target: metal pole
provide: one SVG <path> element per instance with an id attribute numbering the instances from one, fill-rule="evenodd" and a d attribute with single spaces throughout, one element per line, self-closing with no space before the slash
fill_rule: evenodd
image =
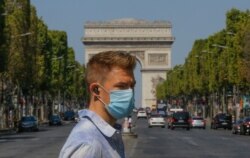
<path id="1" fill-rule="evenodd" d="M 227 112 L 226 111 L 225 102 L 225 86 L 223 86 L 223 92 L 222 101 L 223 113 Z"/>

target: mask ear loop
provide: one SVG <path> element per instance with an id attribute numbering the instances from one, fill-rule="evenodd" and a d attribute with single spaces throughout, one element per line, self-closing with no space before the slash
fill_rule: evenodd
<path id="1" fill-rule="evenodd" d="M 109 107 L 108 106 L 108 104 L 107 104 L 101 99 L 99 95 L 95 97 L 97 98 L 97 99 L 104 104 L 105 108 Z M 98 83 L 98 86 L 104 90 L 104 91 L 110 95 L 110 94 L 102 85 Z"/>

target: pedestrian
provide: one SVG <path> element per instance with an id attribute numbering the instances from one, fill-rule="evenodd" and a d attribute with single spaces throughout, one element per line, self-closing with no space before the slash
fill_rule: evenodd
<path id="1" fill-rule="evenodd" d="M 130 115 L 128 118 L 129 128 L 131 133 L 132 123 L 132 117 Z"/>
<path id="2" fill-rule="evenodd" d="M 124 145 L 122 139 L 121 131 L 115 129 L 116 121 L 128 116 L 132 111 L 134 107 L 134 91 L 135 81 L 133 71 L 136 65 L 136 58 L 128 53 L 121 51 L 108 51 L 106 52 L 102 52 L 92 56 L 89 61 L 86 68 L 86 81 L 89 94 L 89 105 L 87 109 L 79 111 L 79 118 L 81 119 L 71 132 L 61 150 L 59 157 L 62 158 L 103 158 L 125 158 Z"/>

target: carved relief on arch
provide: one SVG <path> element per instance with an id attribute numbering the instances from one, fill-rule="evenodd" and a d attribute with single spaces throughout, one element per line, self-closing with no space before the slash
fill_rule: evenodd
<path id="1" fill-rule="evenodd" d="M 140 64 L 144 64 L 145 58 L 145 52 L 143 51 L 129 51 L 128 53 L 132 55 L 136 56 L 136 58 L 142 63 Z"/>
<path id="2" fill-rule="evenodd" d="M 148 63 L 149 61 L 149 65 L 168 65 L 168 54 L 163 54 L 159 53 L 157 54 L 148 54 L 149 59 Z"/>

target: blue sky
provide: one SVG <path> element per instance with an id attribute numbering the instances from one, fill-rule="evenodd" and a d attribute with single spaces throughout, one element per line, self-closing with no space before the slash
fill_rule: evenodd
<path id="1" fill-rule="evenodd" d="M 250 8 L 250 0 L 31 0 L 31 3 L 36 7 L 38 16 L 43 18 L 44 22 L 48 25 L 49 29 L 62 30 L 67 31 L 69 46 L 74 48 L 76 55 L 76 60 L 83 64 L 84 62 L 84 47 L 81 41 L 81 37 L 83 37 L 83 33 L 84 23 L 87 21 L 103 21 L 124 18 L 134 18 L 148 20 L 166 20 L 171 22 L 173 26 L 172 31 L 173 35 L 176 39 L 173 45 L 172 54 L 172 66 L 179 64 L 183 64 L 185 58 L 191 49 L 195 39 L 206 38 L 209 36 L 225 27 L 225 13 L 233 7 L 244 11 Z"/>
<path id="2" fill-rule="evenodd" d="M 41 17 L 51 30 L 62 30 L 67 32 L 69 46 L 75 50 L 76 56 L 76 60 L 83 64 L 84 64 L 84 46 L 81 41 L 83 34 L 84 25 L 86 21 L 105 21 L 122 18 L 134 18 L 154 21 L 155 20 L 164 20 L 172 22 L 172 35 L 176 38 L 172 48 L 172 66 L 179 64 L 183 64 L 185 59 L 190 51 L 195 40 L 207 37 L 219 31 L 225 27 L 225 15 L 227 11 L 233 8 L 236 8 L 243 11 L 250 8 L 250 0 L 31 0 L 32 5 L 36 7 L 38 16 Z"/>

